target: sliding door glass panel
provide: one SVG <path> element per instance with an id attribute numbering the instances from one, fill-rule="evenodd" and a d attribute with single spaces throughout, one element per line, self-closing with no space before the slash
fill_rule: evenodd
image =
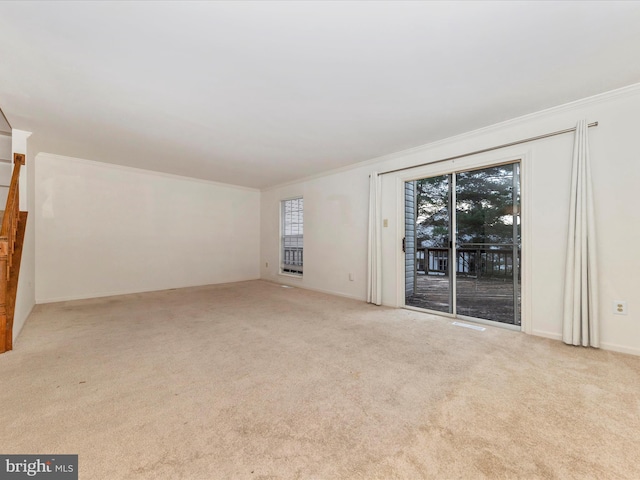
<path id="1" fill-rule="evenodd" d="M 511 164 L 458 173 L 455 179 L 456 237 L 455 267 L 456 297 L 456 313 L 460 315 L 519 325 L 520 281 L 520 211 L 519 164 Z"/>
<path id="2" fill-rule="evenodd" d="M 450 244 L 451 224 L 451 175 L 443 175 L 405 183 L 405 235 L 406 293 L 405 304 L 411 306 L 453 314 L 451 280 Z"/>

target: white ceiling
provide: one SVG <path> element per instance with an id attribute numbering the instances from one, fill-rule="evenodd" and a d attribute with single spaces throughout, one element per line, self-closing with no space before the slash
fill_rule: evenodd
<path id="1" fill-rule="evenodd" d="M 640 81 L 640 2 L 248 2 L 93 2 L 0 2 L 0 105 L 13 127 L 34 132 L 31 138 L 37 150 L 254 187 L 269 186 L 409 148 Z"/>

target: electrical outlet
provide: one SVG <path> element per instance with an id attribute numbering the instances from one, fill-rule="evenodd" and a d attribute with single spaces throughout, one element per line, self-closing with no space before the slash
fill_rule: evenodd
<path id="1" fill-rule="evenodd" d="M 627 301 L 617 300 L 613 302 L 613 312 L 614 314 L 623 315 L 627 315 L 628 311 L 627 306 Z"/>
<path id="2" fill-rule="evenodd" d="M 349 273 L 349 279 L 350 281 L 354 281 L 355 278 L 353 273 Z"/>
<path id="3" fill-rule="evenodd" d="M 383 219 L 383 227 L 388 227 L 388 219 Z"/>

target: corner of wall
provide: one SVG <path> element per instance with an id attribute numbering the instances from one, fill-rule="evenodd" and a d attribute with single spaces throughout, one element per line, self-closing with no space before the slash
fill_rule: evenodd
<path id="1" fill-rule="evenodd" d="M 34 213 L 35 195 L 35 155 L 29 153 L 26 147 L 26 139 L 31 133 L 22 131 L 19 141 L 24 140 L 24 145 L 14 146 L 14 151 L 20 150 L 27 153 L 25 168 L 25 175 L 21 187 L 25 193 L 24 199 L 20 199 L 22 211 L 27 210 L 28 214 L 20 270 L 13 325 L 13 341 L 17 339 L 35 305 L 35 217 Z M 36 150 L 30 147 L 31 152 Z"/>

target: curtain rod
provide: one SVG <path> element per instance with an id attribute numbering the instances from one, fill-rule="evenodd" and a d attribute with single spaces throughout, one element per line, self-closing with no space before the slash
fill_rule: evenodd
<path id="1" fill-rule="evenodd" d="M 561 130 L 524 139 L 504 144 L 470 152 L 458 155 L 416 165 L 409 166 L 396 169 L 379 173 L 378 175 L 384 175 L 401 171 L 407 170 L 424 166 L 436 164 L 470 156 L 487 152 L 512 146 L 533 141 L 542 139 L 575 131 L 576 127 Z M 598 121 L 587 124 L 588 127 L 594 127 L 598 126 Z"/>

